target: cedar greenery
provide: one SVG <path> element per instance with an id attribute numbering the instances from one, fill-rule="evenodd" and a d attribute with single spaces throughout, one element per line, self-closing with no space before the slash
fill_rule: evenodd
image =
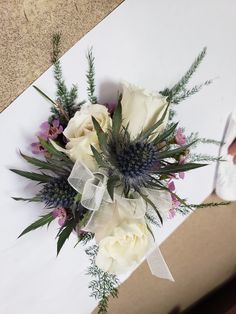
<path id="1" fill-rule="evenodd" d="M 193 74 L 194 74 L 199 66 L 203 60 L 206 54 L 207 50 L 205 46 L 188 70 L 178 82 L 171 88 L 167 88 L 160 92 L 162 95 L 167 97 L 168 102 L 172 103 L 173 104 L 178 104 L 201 90 L 203 86 L 206 86 L 212 83 L 212 80 L 208 80 L 203 83 L 199 85 L 196 85 L 190 89 L 187 89 L 186 87 Z"/>
<path id="2" fill-rule="evenodd" d="M 95 59 L 92 52 L 92 48 L 91 47 L 88 51 L 87 56 L 88 65 L 88 69 L 86 77 L 87 77 L 87 81 L 88 87 L 87 86 L 88 97 L 89 101 L 93 104 L 96 104 L 97 102 L 97 98 L 95 95 L 95 70 L 94 61 Z"/>
<path id="3" fill-rule="evenodd" d="M 74 107 L 76 106 L 76 101 L 78 94 L 78 90 L 76 85 L 73 85 L 71 89 L 69 91 L 68 89 L 63 78 L 62 69 L 61 64 L 58 58 L 60 50 L 60 34 L 55 34 L 53 37 L 53 57 L 52 59 L 54 67 L 54 76 L 56 83 L 57 87 L 57 91 L 56 96 L 57 97 L 56 102 L 62 105 L 63 108 L 67 114 L 69 118 L 73 117 L 75 111 Z M 55 114 L 54 106 L 52 112 Z"/>
<path id="4" fill-rule="evenodd" d="M 95 299 L 99 300 L 98 309 L 98 314 L 104 314 L 108 313 L 108 303 L 110 294 L 113 298 L 118 296 L 118 291 L 117 287 L 119 286 L 119 281 L 116 275 L 105 272 L 96 266 L 95 261 L 96 256 L 98 251 L 98 245 L 94 245 L 84 250 L 89 257 L 91 265 L 89 267 L 87 273 L 89 275 L 93 278 L 89 285 L 89 289 L 92 291 L 90 296 L 94 297 Z"/>

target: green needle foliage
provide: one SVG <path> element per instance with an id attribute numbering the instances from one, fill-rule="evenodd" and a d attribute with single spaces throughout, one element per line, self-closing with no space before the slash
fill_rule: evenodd
<path id="1" fill-rule="evenodd" d="M 146 210 L 145 218 L 148 224 L 149 223 L 150 223 L 156 226 L 160 227 L 160 221 L 157 215 L 153 214 L 155 213 L 149 209 L 148 210 L 147 212 Z"/>
<path id="2" fill-rule="evenodd" d="M 94 61 L 95 59 L 92 52 L 92 48 L 88 51 L 87 55 L 88 65 L 88 69 L 86 77 L 87 77 L 87 81 L 88 87 L 87 86 L 88 97 L 89 101 L 93 104 L 96 104 L 97 102 L 97 98 L 94 93 L 95 93 L 95 70 Z"/>
<path id="3" fill-rule="evenodd" d="M 86 253 L 89 257 L 91 264 L 91 265 L 88 269 L 88 270 L 87 274 L 94 278 L 91 282 L 90 281 L 89 287 L 92 291 L 91 296 L 98 300 L 99 300 L 98 309 L 98 314 L 104 314 L 108 313 L 108 303 L 110 294 L 113 297 L 118 297 L 118 290 L 117 288 L 119 284 L 119 281 L 116 275 L 105 272 L 98 268 L 95 263 L 95 259 L 98 251 L 98 246 L 94 245 L 85 250 Z"/>
<path id="4" fill-rule="evenodd" d="M 206 47 L 203 48 L 203 49 L 192 64 L 189 69 L 177 83 L 171 88 L 167 88 L 164 90 L 160 92 L 163 96 L 166 96 L 169 103 L 178 104 L 186 99 L 200 91 L 203 87 L 208 85 L 212 83 L 212 80 L 208 80 L 201 84 L 195 86 L 189 89 L 186 88 L 186 87 L 190 80 L 192 76 L 196 71 L 199 66 L 203 60 L 206 54 Z"/>
<path id="5" fill-rule="evenodd" d="M 53 45 L 52 60 L 54 67 L 54 77 L 56 81 L 57 89 L 57 95 L 56 93 L 58 103 L 63 106 L 63 108 L 68 115 L 69 118 L 73 117 L 75 110 L 74 108 L 76 104 L 75 102 L 76 102 L 78 91 L 76 86 L 74 84 L 70 90 L 67 89 L 65 82 L 63 78 L 62 70 L 60 60 L 59 62 L 60 44 L 60 34 L 56 34 L 53 36 L 52 43 Z M 54 114 L 58 112 L 55 112 L 55 108 L 53 106 L 52 110 Z"/>

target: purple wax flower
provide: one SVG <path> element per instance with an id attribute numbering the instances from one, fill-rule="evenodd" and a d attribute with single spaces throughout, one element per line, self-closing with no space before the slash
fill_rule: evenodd
<path id="1" fill-rule="evenodd" d="M 54 218 L 59 218 L 58 220 L 58 224 L 61 226 L 63 226 L 66 220 L 67 216 L 66 210 L 63 208 L 55 208 L 52 213 Z"/>
<path id="2" fill-rule="evenodd" d="M 169 214 L 168 218 L 171 219 L 175 217 L 176 213 L 176 209 L 179 207 L 180 203 L 180 202 L 174 194 L 171 194 L 172 202 L 172 206 L 170 210 L 169 209 Z M 168 183 L 168 189 L 172 192 L 176 191 L 175 190 L 175 185 L 173 181 L 171 179 Z"/>
<path id="3" fill-rule="evenodd" d="M 32 153 L 37 155 L 40 154 L 45 154 L 46 151 L 45 150 L 43 146 L 38 142 L 36 143 L 37 142 L 31 144 L 31 149 Z"/>
<path id="4" fill-rule="evenodd" d="M 183 129 L 182 128 L 178 128 L 175 135 L 175 140 L 178 145 L 182 145 L 181 146 L 186 144 L 186 137 L 183 133 Z"/>
<path id="5" fill-rule="evenodd" d="M 58 136 L 60 134 L 63 132 L 63 128 L 60 124 L 60 121 L 57 119 L 56 119 L 52 121 L 51 124 L 47 122 L 48 121 L 42 123 L 40 127 L 41 130 L 40 131 L 38 134 L 39 137 L 47 141 L 48 140 L 50 139 L 55 140 Z"/>
<path id="6" fill-rule="evenodd" d="M 171 192 L 175 191 L 175 185 L 173 181 L 169 181 L 168 184 L 168 188 Z"/>
<path id="7" fill-rule="evenodd" d="M 171 208 L 169 212 L 169 216 L 168 217 L 169 219 L 173 219 L 176 215 L 176 209 L 175 208 Z"/>
<path id="8" fill-rule="evenodd" d="M 181 204 L 179 200 L 173 195 L 172 196 L 172 207 L 169 212 L 169 219 L 171 219 L 175 217 L 177 210 L 177 209 L 180 205 Z"/>
<path id="9" fill-rule="evenodd" d="M 108 103 L 110 104 L 105 104 L 105 107 L 109 110 L 107 111 L 111 114 L 113 114 L 117 106 L 117 104 L 115 103 Z"/>
<path id="10" fill-rule="evenodd" d="M 180 165 L 182 165 L 186 163 L 188 156 L 181 156 L 179 162 Z M 179 178 L 182 179 L 184 179 L 185 175 L 185 172 L 180 172 L 179 174 Z"/>

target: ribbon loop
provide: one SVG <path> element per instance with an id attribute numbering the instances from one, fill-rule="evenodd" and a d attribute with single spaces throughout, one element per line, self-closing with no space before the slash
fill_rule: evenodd
<path id="1" fill-rule="evenodd" d="M 69 177 L 68 180 L 69 184 L 78 192 L 81 194 L 83 193 L 84 188 L 85 184 L 89 179 L 93 179 L 94 177 L 93 173 L 81 162 L 77 160 L 73 167 Z"/>
<path id="2" fill-rule="evenodd" d="M 151 273 L 158 278 L 167 279 L 171 281 L 175 281 L 169 269 L 159 248 L 160 247 L 156 247 L 150 254 L 147 258 L 147 260 Z"/>
<path id="3" fill-rule="evenodd" d="M 97 235 L 103 232 L 104 226 L 98 225 L 96 217 L 104 211 L 104 205 L 109 203 L 110 205 L 115 202 L 119 202 L 122 209 L 122 216 L 131 219 L 144 219 L 146 210 L 150 205 L 146 204 L 143 198 L 137 193 L 133 193 L 132 198 L 127 198 L 120 196 L 115 190 L 114 197 L 114 201 L 112 201 L 107 192 L 107 182 L 108 178 L 107 175 L 99 172 L 93 173 L 81 161 L 76 161 L 74 166 L 68 179 L 69 184 L 78 192 L 81 194 L 81 205 L 92 212 L 87 223 L 83 228 L 84 231 L 95 232 Z M 153 275 L 162 278 L 168 279 L 174 282 L 174 280 L 158 246 L 154 245 L 152 251 L 146 256 L 148 264 Z M 164 219 L 171 206 L 172 202 L 170 192 L 163 190 L 145 189 L 145 193 L 152 202 L 163 217 Z M 112 210 L 107 210 L 107 216 L 103 223 L 106 224 L 110 222 L 110 228 L 112 228 Z"/>
<path id="4" fill-rule="evenodd" d="M 106 189 L 106 185 L 107 179 L 104 175 L 100 173 L 96 173 L 94 177 L 90 179 L 85 183 L 82 195 L 81 202 L 82 206 L 92 211 L 97 211 L 99 208 L 103 199 L 104 194 Z"/>

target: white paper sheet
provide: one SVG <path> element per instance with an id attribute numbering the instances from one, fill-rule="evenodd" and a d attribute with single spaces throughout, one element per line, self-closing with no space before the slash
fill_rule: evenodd
<path id="1" fill-rule="evenodd" d="M 67 85 L 78 82 L 80 96 L 82 100 L 86 95 L 86 86 L 85 73 L 87 65 L 85 55 L 88 48 L 93 46 L 96 63 L 97 95 L 101 103 L 115 101 L 120 81 L 124 79 L 150 89 L 159 90 L 176 82 L 185 71 L 205 44 L 208 48 L 208 54 L 192 81 L 192 84 L 216 77 L 215 82 L 197 95 L 178 106 L 178 117 L 182 125 L 186 127 L 186 132 L 199 131 L 201 136 L 220 140 L 228 114 L 235 106 L 235 89 L 236 49 L 235 36 L 236 22 L 235 18 L 236 2 L 232 0 L 223 1 L 219 0 L 198 1 L 180 0 L 127 0 L 66 53 L 61 60 Z M 0 200 L 1 208 L 0 231 L 0 267 L 1 271 L 0 296 L 0 313 L 5 314 L 23 313 L 28 314 L 59 314 L 70 313 L 89 314 L 97 303 L 89 295 L 87 286 L 89 278 L 85 276 L 85 270 L 88 264 L 88 260 L 82 248 L 72 249 L 76 239 L 72 238 L 67 242 L 58 258 L 56 258 L 56 243 L 54 239 L 58 226 L 52 223 L 48 231 L 44 228 L 31 233 L 16 241 L 20 232 L 42 212 L 42 205 L 15 202 L 10 196 L 30 196 L 36 187 L 25 180 L 8 171 L 11 167 L 29 170 L 29 166 L 19 157 L 18 150 L 29 153 L 29 145 L 33 140 L 41 122 L 47 119 L 50 104 L 30 87 L 15 100 L 0 116 L 1 151 L 0 160 Z M 193 171 L 187 175 L 186 179 L 178 184 L 178 194 L 188 198 L 190 202 L 201 202 L 212 190 L 215 165 Z M 34 83 L 53 98 L 55 93 L 55 87 L 51 67 Z M 158 243 L 164 241 L 185 218 L 179 216 L 174 220 L 170 221 L 158 232 Z M 210 145 L 203 151 L 217 155 L 218 148 Z"/>

